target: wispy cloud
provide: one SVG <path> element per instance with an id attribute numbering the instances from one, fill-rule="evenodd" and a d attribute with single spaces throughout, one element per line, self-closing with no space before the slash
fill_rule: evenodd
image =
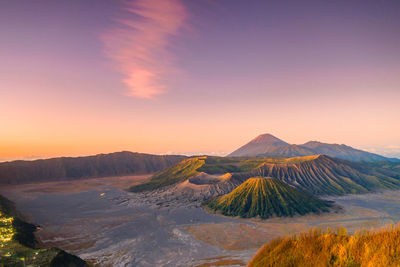
<path id="1" fill-rule="evenodd" d="M 173 61 L 173 56 L 168 50 L 170 38 L 178 34 L 182 28 L 187 17 L 187 12 L 184 5 L 178 0 L 138 0 L 125 3 L 124 12 L 116 21 L 117 26 L 103 34 L 102 39 L 105 45 L 107 55 L 117 63 L 119 69 L 124 76 L 123 82 L 127 85 L 128 89 L 127 95 L 134 97 L 145 98 L 151 98 L 164 92 L 166 88 L 162 80 L 164 76 L 174 70 L 174 68 L 170 61 Z"/>

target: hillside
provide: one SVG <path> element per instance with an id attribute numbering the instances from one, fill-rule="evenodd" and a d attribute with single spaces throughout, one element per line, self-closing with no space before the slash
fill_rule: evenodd
<path id="1" fill-rule="evenodd" d="M 258 250 L 247 266 L 252 267 L 277 266 L 297 266 L 301 267 L 326 266 L 399 266 L 400 256 L 400 229 L 398 226 L 375 232 L 371 232 L 367 231 L 359 232 L 351 236 L 347 235 L 347 231 L 342 228 L 338 228 L 337 232 L 316 230 L 296 236 L 288 236 L 283 238 L 279 238 L 271 241 Z"/>
<path id="2" fill-rule="evenodd" d="M 267 162 L 270 163 L 295 163 L 311 159 L 308 157 L 280 158 L 247 158 L 231 157 L 233 158 L 219 157 L 204 156 L 202 157 L 198 157 L 186 159 L 173 166 L 170 167 L 152 176 L 148 181 L 130 188 L 130 192 L 139 192 L 152 190 L 181 182 L 201 174 L 202 173 L 212 175 L 220 175 L 234 173 L 247 173 L 258 168 Z M 241 177 L 238 181 L 234 176 L 235 184 L 242 182 Z"/>
<path id="3" fill-rule="evenodd" d="M 183 160 L 186 156 L 166 155 L 156 155 L 128 152 L 118 152 L 114 153 L 83 157 L 65 157 L 31 161 L 16 161 L 0 163 L 0 184 L 18 184 L 48 181 L 77 179 L 95 177 L 100 177 L 117 176 L 139 174 L 145 174 L 157 172 L 167 168 Z"/>
<path id="4" fill-rule="evenodd" d="M 400 162 L 390 162 L 387 161 L 383 162 L 379 162 L 369 163 L 370 166 L 374 167 L 378 167 L 384 169 L 386 169 L 394 171 L 400 171 Z"/>
<path id="5" fill-rule="evenodd" d="M 204 165 L 206 157 L 199 157 L 195 158 L 186 159 L 181 162 L 158 173 L 154 175 L 147 181 L 141 184 L 131 187 L 130 190 L 132 192 L 139 192 L 152 190 L 177 183 L 178 182 L 186 180 L 187 178 L 192 177 L 199 174 L 197 170 L 203 165 Z"/>
<path id="6" fill-rule="evenodd" d="M 232 216 L 238 216 L 246 218 L 255 217 L 268 218 L 274 216 L 292 216 L 296 214 L 303 215 L 310 212 L 317 213 L 329 210 L 331 204 L 326 201 L 320 200 L 306 193 L 300 191 L 277 179 L 271 178 L 250 178 L 230 193 L 209 202 L 208 207 L 216 211 L 220 211 L 223 215 Z"/>
<path id="7" fill-rule="evenodd" d="M 180 204 L 187 204 L 197 206 L 201 206 L 203 201 L 229 193 L 242 183 L 240 180 L 234 179 L 230 173 L 228 173 L 221 175 L 214 175 L 201 172 L 200 173 L 192 177 L 167 186 L 156 187 L 150 192 L 140 187 L 136 188 L 132 188 L 135 193 L 142 192 L 142 194 L 135 196 L 142 199 L 151 196 L 151 203 L 157 203 L 160 205 L 166 206 Z"/>
<path id="8" fill-rule="evenodd" d="M 323 154 L 332 157 L 358 162 L 372 162 L 387 161 L 400 162 L 400 159 L 389 158 L 376 154 L 352 148 L 352 147 L 344 145 L 323 143 L 315 141 L 311 141 L 301 145 L 289 144 L 269 134 L 264 134 L 257 137 L 235 151 L 228 155 L 228 157 L 249 157 L 253 156 L 270 157 L 288 157 L 305 156 Z M 260 140 L 266 140 L 264 141 L 258 141 Z"/>
<path id="9" fill-rule="evenodd" d="M 380 155 L 360 150 L 351 147 L 343 144 L 339 145 L 340 144 L 328 144 L 316 141 L 311 141 L 306 143 L 298 146 L 304 148 L 311 150 L 315 154 L 324 154 L 333 157 L 347 160 L 352 161 L 356 161 L 360 162 L 363 161 L 368 162 L 391 161 L 400 161 L 398 160 L 384 157 Z"/>
<path id="10" fill-rule="evenodd" d="M 57 248 L 41 249 L 35 248 L 38 242 L 37 242 L 33 233 L 36 231 L 36 226 L 23 221 L 16 215 L 16 211 L 12 202 L 0 195 L 0 266 L 59 266 L 82 267 L 88 267 L 89 265 L 84 261 L 78 257 L 70 254 Z"/>
<path id="11" fill-rule="evenodd" d="M 267 162 L 261 165 L 259 168 L 246 173 L 236 174 L 244 180 L 255 175 L 267 176 L 277 178 L 289 184 L 313 194 L 324 195 L 338 195 L 352 193 L 365 193 L 375 191 L 379 189 L 396 189 L 400 188 L 400 171 L 389 170 L 377 167 L 371 167 L 371 165 L 363 163 L 357 163 L 333 158 L 323 155 L 300 157 L 309 159 L 293 163 L 271 163 Z"/>
<path id="12" fill-rule="evenodd" d="M 277 178 L 285 182 L 298 188 L 313 194 L 326 195 L 340 195 L 350 193 L 363 193 L 372 192 L 381 189 L 396 189 L 400 188 L 400 168 L 383 168 L 381 164 L 363 163 L 357 163 L 333 158 L 323 155 L 312 155 L 314 156 L 294 157 L 290 158 L 240 157 L 201 157 L 186 159 L 179 163 L 163 171 L 156 174 L 144 183 L 131 188 L 131 192 L 138 192 L 151 190 L 178 183 L 202 173 L 213 175 L 220 175 L 228 173 L 232 175 L 232 184 L 239 184 L 249 178 L 257 176 Z"/>

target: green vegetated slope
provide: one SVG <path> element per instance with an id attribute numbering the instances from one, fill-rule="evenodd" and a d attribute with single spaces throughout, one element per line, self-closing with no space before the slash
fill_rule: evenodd
<path id="1" fill-rule="evenodd" d="M 340 195 L 350 193 L 363 193 L 372 192 L 381 189 L 396 189 L 400 188 L 400 169 L 393 167 L 395 164 L 390 164 L 390 168 L 381 167 L 386 165 L 375 163 L 357 163 L 329 157 L 324 155 L 312 155 L 308 156 L 287 158 L 245 157 L 200 157 L 187 159 L 155 175 L 148 181 L 143 184 L 130 188 L 134 192 L 150 190 L 182 181 L 203 172 L 210 174 L 217 174 L 232 173 L 233 180 L 238 181 L 244 181 L 248 178 L 256 176 L 277 178 L 289 184 L 313 194 L 324 195 Z"/>
<path id="2" fill-rule="evenodd" d="M 293 163 L 311 159 L 314 157 L 284 158 L 264 158 L 254 157 L 250 158 L 246 157 L 242 158 L 238 157 L 232 158 L 221 157 L 201 156 L 202 157 L 197 157 L 186 159 L 173 166 L 153 175 L 148 181 L 130 188 L 130 192 L 139 192 L 152 190 L 183 181 L 203 172 L 210 174 L 242 173 L 250 172 L 260 167 L 265 163 Z"/>
<path id="3" fill-rule="evenodd" d="M 205 172 L 211 174 L 234 173 L 240 173 L 247 172 L 251 171 L 260 167 L 265 163 L 276 164 L 282 164 L 297 163 L 315 159 L 318 156 L 306 156 L 302 157 L 293 157 L 289 158 L 281 157 L 206 157 L 205 164 L 201 166 L 198 170 L 200 172 Z"/>
<path id="4" fill-rule="evenodd" d="M 292 216 L 296 214 L 304 215 L 311 212 L 316 213 L 328 211 L 332 204 L 329 202 L 318 199 L 287 184 L 277 179 L 271 178 L 250 178 L 230 193 L 209 202 L 208 207 L 216 211 L 220 211 L 223 215 L 232 216 L 238 216 L 246 218 L 255 217 L 268 218 L 274 216 Z"/>
<path id="5" fill-rule="evenodd" d="M 19 184 L 40 182 L 47 181 L 68 180 L 95 177 L 104 177 L 153 173 L 163 170 L 177 163 L 186 158 L 185 156 L 171 155 L 156 155 L 128 152 L 126 151 L 107 154 L 101 154 L 93 156 L 81 157 L 66 157 L 29 161 L 16 161 L 0 163 L 0 184 Z"/>
<path id="6" fill-rule="evenodd" d="M 344 228 L 339 228 L 335 233 L 329 230 L 323 231 L 316 229 L 298 236 L 287 236 L 273 240 L 261 247 L 248 264 L 249 267 L 285 266 L 312 267 L 317 266 L 399 266 L 400 262 L 400 231 L 399 226 L 373 232 L 366 231 L 358 232 L 351 236 L 349 236 Z"/>
<path id="7" fill-rule="evenodd" d="M 89 266 L 86 262 L 79 258 L 64 251 L 57 248 L 43 249 L 36 249 L 37 242 L 33 233 L 37 228 L 33 225 L 25 222 L 16 216 L 16 212 L 13 203 L 0 195 L 0 266 L 39 266 L 62 267 L 66 266 L 71 267 L 82 267 Z"/>
<path id="8" fill-rule="evenodd" d="M 179 163 L 165 170 L 158 173 L 153 176 L 147 181 L 141 184 L 131 187 L 130 190 L 132 192 L 139 192 L 152 190 L 177 183 L 178 182 L 183 181 L 200 173 L 196 170 L 205 164 L 206 157 L 197 157 L 195 158 L 186 159 Z"/>
<path id="9" fill-rule="evenodd" d="M 365 193 L 381 189 L 396 189 L 400 188 L 400 171 L 386 170 L 376 167 L 369 167 L 369 164 L 363 163 L 355 163 L 344 160 L 337 159 L 322 155 L 318 155 L 311 159 L 295 163 L 275 164 L 265 163 L 252 173 L 244 174 L 249 177 L 261 172 L 263 176 L 274 177 L 314 194 L 325 195 L 340 195 L 350 193 Z"/>
<path id="10" fill-rule="evenodd" d="M 380 168 L 392 171 L 396 171 L 395 172 L 398 176 L 400 173 L 400 162 L 394 162 L 383 161 L 379 162 L 376 162 L 367 164 L 372 168 Z"/>

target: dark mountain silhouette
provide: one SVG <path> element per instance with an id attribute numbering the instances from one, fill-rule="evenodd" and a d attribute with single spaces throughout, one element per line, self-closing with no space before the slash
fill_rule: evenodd
<path id="1" fill-rule="evenodd" d="M 17 184 L 41 182 L 45 181 L 68 180 L 95 177 L 103 177 L 154 173 L 167 168 L 177 163 L 186 158 L 185 156 L 171 155 L 156 155 L 128 152 L 120 152 L 83 157 L 64 157 L 31 161 L 16 161 L 0 163 L 0 184 Z"/>
<path id="2" fill-rule="evenodd" d="M 389 158 L 376 154 L 356 149 L 346 145 L 332 144 L 323 143 L 315 141 L 311 141 L 301 145 L 289 144 L 269 134 L 263 134 L 228 155 L 228 157 L 258 156 L 271 157 L 291 157 L 315 155 L 320 154 L 324 154 L 328 156 L 353 161 L 374 162 L 385 161 L 400 162 L 400 159 Z"/>

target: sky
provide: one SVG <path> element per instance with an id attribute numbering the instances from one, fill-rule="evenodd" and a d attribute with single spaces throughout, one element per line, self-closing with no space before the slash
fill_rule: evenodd
<path id="1" fill-rule="evenodd" d="M 126 150 L 158 154 L 200 154 L 225 155 L 262 133 L 270 133 L 290 143 L 299 144 L 312 140 L 344 144 L 389 156 L 400 156 L 400 2 L 396 0 L 310 1 L 285 0 L 275 1 L 199 0 L 195 1 L 165 0 L 111 1 L 106 0 L 68 1 L 36 0 L 1 0 L 0 6 L 0 160 L 86 155 Z"/>

